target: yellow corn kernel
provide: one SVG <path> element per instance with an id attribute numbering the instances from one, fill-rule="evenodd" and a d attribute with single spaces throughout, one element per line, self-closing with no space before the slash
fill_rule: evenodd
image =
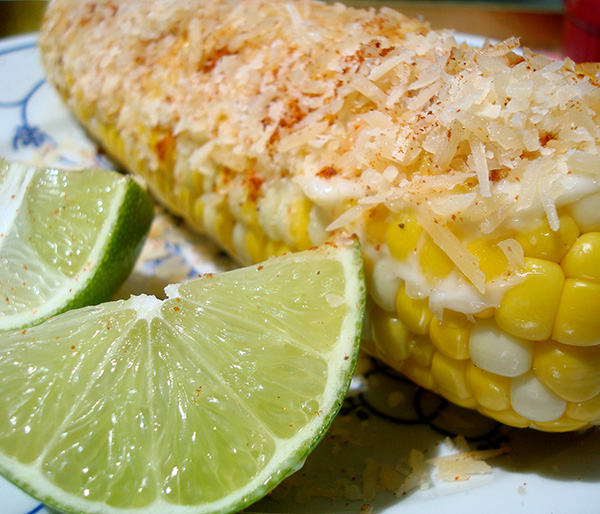
<path id="1" fill-rule="evenodd" d="M 485 275 L 487 281 L 502 275 L 508 269 L 508 260 L 505 253 L 498 245 L 499 240 L 495 240 L 482 238 L 479 238 L 472 241 L 467 245 L 467 249 L 479 260 L 479 267 Z"/>
<path id="2" fill-rule="evenodd" d="M 410 357 L 402 362 L 398 369 L 401 372 L 416 384 L 426 389 L 436 392 L 436 384 L 432 376 L 430 368 L 421 366 Z"/>
<path id="3" fill-rule="evenodd" d="M 475 318 L 484 319 L 490 319 L 494 317 L 495 315 L 496 309 L 493 307 L 489 307 L 477 313 L 473 313 Z"/>
<path id="4" fill-rule="evenodd" d="M 326 210 L 329 214 L 331 220 L 334 220 L 352 208 L 358 205 L 357 198 L 351 198 L 349 199 L 341 200 L 332 204 L 329 204 Z M 312 205 L 309 201 L 309 208 L 308 213 L 312 209 Z"/>
<path id="5" fill-rule="evenodd" d="M 551 229 L 548 222 L 544 217 L 544 221 L 534 229 L 525 233 L 517 234 L 516 239 L 521 245 L 526 257 L 532 257 L 549 260 L 555 262 L 560 262 L 579 235 L 580 231 L 573 217 L 565 213 L 559 214 L 560 225 L 559 229 L 555 231 Z"/>
<path id="6" fill-rule="evenodd" d="M 172 192 L 174 188 L 174 178 L 172 174 L 163 172 L 159 170 L 154 173 L 154 182 L 161 194 L 166 198 L 172 208 L 174 203 Z M 141 168 L 145 167 L 145 163 L 137 166 Z"/>
<path id="7" fill-rule="evenodd" d="M 214 223 L 215 235 L 223 246 L 228 249 L 233 249 L 233 231 L 235 220 L 226 205 L 227 204 L 222 204 L 217 211 Z"/>
<path id="8" fill-rule="evenodd" d="M 389 209 L 382 204 L 380 204 L 366 212 L 365 217 L 365 234 L 368 241 L 374 245 L 380 244 L 384 242 L 386 237 L 386 233 L 388 226 L 387 220 L 390 213 Z"/>
<path id="9" fill-rule="evenodd" d="M 491 373 L 478 367 L 470 362 L 466 372 L 466 381 L 470 391 L 477 403 L 482 407 L 496 411 L 503 411 L 510 408 L 510 378 Z"/>
<path id="10" fill-rule="evenodd" d="M 582 347 L 562 344 L 550 339 L 549 341 L 537 343 L 534 355 L 533 368 L 538 379 L 560 397 L 572 402 L 582 402 L 590 399 L 600 394 L 600 346 Z"/>
<path id="11" fill-rule="evenodd" d="M 472 409 L 477 407 L 477 403 L 475 399 L 471 396 L 466 398 L 462 398 L 453 395 L 445 391 L 438 391 L 442 396 L 452 403 L 461 407 Z"/>
<path id="12" fill-rule="evenodd" d="M 436 352 L 428 337 L 422 336 L 411 337 L 409 345 L 409 353 L 413 360 L 423 367 L 430 367 L 433 357 Z"/>
<path id="13" fill-rule="evenodd" d="M 372 333 L 373 337 L 378 352 L 382 358 L 391 360 L 393 364 L 405 360 L 410 356 L 409 347 L 411 340 L 411 336 L 405 324 L 397 318 L 386 311 L 375 306 L 371 309 Z"/>
<path id="14" fill-rule="evenodd" d="M 417 299 L 411 298 L 406 292 L 404 283 L 399 288 L 396 298 L 396 308 L 399 319 L 403 321 L 411 332 L 420 335 L 427 335 L 433 316 L 433 314 L 429 308 L 427 299 Z"/>
<path id="15" fill-rule="evenodd" d="M 264 253 L 267 258 L 274 256 L 282 255 L 284 252 L 290 251 L 289 247 L 285 242 L 268 239 L 265 246 Z"/>
<path id="16" fill-rule="evenodd" d="M 454 268 L 454 263 L 442 249 L 438 245 L 434 243 L 430 236 L 426 234 L 424 240 L 423 244 L 419 251 L 419 262 L 421 269 L 426 276 L 432 280 L 437 280 L 442 279 L 449 275 Z"/>
<path id="17" fill-rule="evenodd" d="M 101 138 L 107 141 L 107 146 L 111 149 L 111 153 L 116 156 L 120 159 L 124 159 L 125 155 L 124 140 L 113 126 L 99 122 L 97 122 L 96 127 L 98 131 Z"/>
<path id="18" fill-rule="evenodd" d="M 186 217 L 188 217 L 192 209 L 192 196 L 189 188 L 185 187 L 179 187 L 176 192 L 176 198 L 179 209 L 183 212 Z"/>
<path id="19" fill-rule="evenodd" d="M 295 201 L 292 205 L 290 210 L 288 230 L 296 250 L 303 250 L 311 247 L 312 245 L 308 234 L 309 216 L 311 205 L 310 201 L 304 197 L 303 199 Z"/>
<path id="20" fill-rule="evenodd" d="M 485 407 L 478 407 L 478 410 L 483 414 L 498 421 L 503 424 L 519 428 L 528 428 L 531 424 L 530 420 L 519 414 L 511 408 L 505 410 L 499 411 L 483 408 Z"/>
<path id="21" fill-rule="evenodd" d="M 413 212 L 405 211 L 398 214 L 388 225 L 386 235 L 386 239 L 391 255 L 396 259 L 402 261 L 406 259 L 409 255 L 416 252 L 419 240 L 423 231 Z"/>
<path id="22" fill-rule="evenodd" d="M 589 422 L 593 421 L 600 420 L 600 394 L 584 402 L 572 402 L 568 403 L 565 413 L 569 418 L 580 421 L 585 421 Z"/>
<path id="23" fill-rule="evenodd" d="M 462 360 L 469 358 L 469 339 L 472 325 L 464 314 L 455 311 L 445 310 L 441 321 L 434 317 L 432 320 L 429 333 L 431 341 L 437 350 L 444 355 L 453 359 Z"/>
<path id="24" fill-rule="evenodd" d="M 88 121 L 97 114 L 96 106 L 93 102 L 89 102 L 84 99 L 84 94 L 80 91 L 73 91 L 74 95 L 73 97 L 76 111 L 81 119 Z M 66 83 L 71 85 L 75 83 L 75 80 L 70 72 L 66 77 L 67 80 Z M 60 88 L 59 91 L 63 97 L 67 97 L 67 92 L 63 93 L 62 88 Z"/>
<path id="25" fill-rule="evenodd" d="M 566 344 L 581 346 L 588 346 L 600 344 L 600 284 L 593 282 L 577 279 L 566 279 L 556 315 L 556 319 L 552 335 L 553 339 Z"/>
<path id="26" fill-rule="evenodd" d="M 545 422 L 540 422 L 536 421 L 531 424 L 535 427 L 546 432 L 560 432 L 575 431 L 583 428 L 588 424 L 585 422 L 569 418 L 566 413 L 558 419 L 553 421 Z"/>
<path id="27" fill-rule="evenodd" d="M 600 232 L 590 232 L 582 235 L 577 239 L 563 259 L 561 263 L 566 276 L 569 278 L 574 278 L 585 279 L 600 283 Z"/>
<path id="28" fill-rule="evenodd" d="M 256 202 L 248 198 L 241 205 L 240 211 L 240 215 L 241 219 L 247 228 L 252 231 L 260 229 L 258 218 L 258 213 L 257 206 Z"/>
<path id="29" fill-rule="evenodd" d="M 496 321 L 502 330 L 521 338 L 536 341 L 542 341 L 548 339 L 551 335 L 556 311 L 561 297 L 561 293 L 564 281 L 564 273 L 559 265 L 550 261 L 534 258 L 525 258 L 525 279 L 506 292 L 495 314 Z"/>
<path id="30" fill-rule="evenodd" d="M 195 170 L 191 172 L 192 178 L 192 185 L 195 190 L 200 192 L 204 192 L 205 191 L 205 187 L 204 183 L 205 179 L 203 174 L 200 172 L 196 170 Z"/>
<path id="31" fill-rule="evenodd" d="M 363 258 L 363 264 L 365 280 L 368 285 L 368 289 L 371 290 L 373 282 L 373 278 L 374 266 L 376 261 L 380 257 L 377 254 L 374 259 L 364 253 Z"/>
<path id="32" fill-rule="evenodd" d="M 204 214 L 203 216 L 205 205 L 200 196 L 195 201 L 191 210 L 191 218 L 194 224 L 199 227 L 203 227 L 204 221 Z"/>
<path id="33" fill-rule="evenodd" d="M 472 396 L 466 380 L 466 372 L 468 365 L 468 361 L 459 361 L 445 356 L 439 352 L 435 352 L 431 364 L 431 371 L 433 378 L 442 394 L 451 396 L 462 399 L 467 399 Z"/>
<path id="34" fill-rule="evenodd" d="M 268 257 L 274 256 L 278 256 L 288 252 L 292 251 L 290 246 L 285 242 L 280 240 L 278 241 L 269 239 L 267 243 L 266 252 L 268 255 Z"/>
<path id="35" fill-rule="evenodd" d="M 267 257 L 264 255 L 265 249 L 268 239 L 261 231 L 255 230 L 248 230 L 246 238 L 246 249 L 249 255 L 253 262 L 262 262 Z"/>

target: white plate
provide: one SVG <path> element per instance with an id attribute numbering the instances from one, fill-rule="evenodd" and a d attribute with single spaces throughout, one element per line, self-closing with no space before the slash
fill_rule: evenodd
<path id="1" fill-rule="evenodd" d="M 391 514 L 486 513 L 590 514 L 600 512 L 600 433 L 593 431 L 571 434 L 552 434 L 502 427 L 471 412 L 451 405 L 367 361 L 367 371 L 356 379 L 346 404 L 329 432 L 302 469 L 277 488 L 270 497 L 249 508 L 247 512 L 347 513 L 372 512 Z M 57 95 L 44 79 L 34 34 L 0 41 L 0 156 L 48 165 L 77 166 L 110 166 L 73 120 Z M 228 269 L 233 264 L 207 240 L 189 232 L 164 213 L 159 212 L 141 258 L 120 296 L 143 292 L 160 294 L 164 285 L 198 273 Z M 488 460 L 492 472 L 465 481 L 441 482 L 435 478 L 435 469 L 431 467 L 432 487 L 397 497 L 383 486 L 386 471 L 404 464 L 412 448 L 424 452 L 427 458 L 454 452 L 445 439 L 463 433 L 471 442 L 471 448 L 495 448 L 505 444 L 511 453 Z M 0 478 L 1 514 L 51 513 L 48 509 Z"/>

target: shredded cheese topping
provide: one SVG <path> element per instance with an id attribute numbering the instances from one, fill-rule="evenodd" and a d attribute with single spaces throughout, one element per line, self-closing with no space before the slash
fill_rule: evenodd
<path id="1" fill-rule="evenodd" d="M 74 106 L 91 106 L 91 114 L 115 126 L 129 146 L 148 150 L 140 156 L 150 170 L 158 170 L 156 133 L 176 139 L 176 190 L 193 182 L 192 171 L 202 174 L 206 186 L 231 204 L 241 203 L 250 173 L 260 183 L 259 204 L 265 190 L 282 181 L 289 183 L 285 190 L 291 199 L 306 195 L 319 211 L 311 214 L 311 223 L 321 220 L 314 233 L 336 230 L 359 231 L 365 212 L 382 203 L 393 213 L 409 208 L 415 210 L 423 227 L 479 293 L 485 292 L 484 276 L 465 246 L 472 234 L 495 234 L 506 228 L 518 228 L 519 221 L 545 215 L 554 231 L 559 227 L 557 209 L 599 190 L 600 92 L 598 77 L 577 67 L 571 60 L 555 61 L 519 48 L 515 39 L 474 49 L 458 42 L 450 31 L 431 31 L 427 25 L 388 8 L 362 10 L 301 0 L 190 0 L 185 3 L 161 0 L 54 0 L 41 39 L 45 63 L 52 80 Z M 514 240 L 503 245 L 512 264 L 520 261 Z"/>

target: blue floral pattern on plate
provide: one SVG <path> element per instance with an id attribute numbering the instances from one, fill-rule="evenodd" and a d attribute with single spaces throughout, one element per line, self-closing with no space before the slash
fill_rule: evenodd
<path id="1" fill-rule="evenodd" d="M 287 479 L 269 496 L 245 512 L 329 512 L 346 513 L 431 514 L 439 512 L 486 513 L 490 514 L 523 511 L 530 513 L 596 513 L 600 504 L 600 432 L 589 431 L 581 434 L 549 434 L 503 427 L 468 410 L 458 408 L 407 381 L 387 368 L 365 357 L 342 410 L 327 434 L 300 471 Z M 0 156 L 26 161 L 42 166 L 111 167 L 110 163 L 87 138 L 43 76 L 34 34 L 0 41 L 0 76 L 11 78 L 0 82 Z M 207 239 L 191 232 L 181 223 L 159 209 L 147 242 L 132 274 L 117 296 L 122 297 L 142 293 L 162 295 L 165 285 L 205 273 L 230 269 L 234 264 Z M 491 474 L 451 483 L 438 482 L 432 472 L 433 487 L 397 496 L 393 492 L 394 477 L 404 474 L 410 449 L 418 449 L 428 457 L 456 452 L 446 438 L 463 434 L 474 448 L 493 448 L 506 444 L 512 452 L 493 461 Z M 54 512 L 0 478 L 2 514 L 50 514 Z"/>
<path id="2" fill-rule="evenodd" d="M 40 129 L 39 127 L 30 125 L 27 118 L 27 106 L 29 101 L 39 88 L 45 83 L 45 79 L 42 79 L 27 93 L 23 99 L 11 102 L 0 102 L 0 109 L 20 108 L 22 124 L 15 127 L 15 134 L 12 140 L 12 145 L 14 150 L 19 150 L 20 147 L 33 145 L 35 147 L 39 147 L 48 142 L 53 142 L 51 137 Z"/>
<path id="3" fill-rule="evenodd" d="M 27 117 L 27 109 L 31 99 L 34 95 L 46 81 L 43 77 L 29 90 L 25 92 L 24 96 L 20 99 L 8 101 L 0 101 L 0 109 L 18 109 L 20 113 L 20 117 L 21 123 L 14 126 L 14 134 L 12 138 L 12 147 L 17 152 L 21 147 L 33 145 L 35 147 L 39 147 L 46 142 L 51 142 L 52 138 L 38 127 L 30 124 Z M 36 47 L 35 42 L 29 41 L 13 46 L 8 46 L 0 51 L 0 56 L 14 55 L 26 51 L 35 51 Z"/>

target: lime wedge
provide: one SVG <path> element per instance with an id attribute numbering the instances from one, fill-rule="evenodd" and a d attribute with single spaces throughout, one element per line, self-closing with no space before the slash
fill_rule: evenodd
<path id="1" fill-rule="evenodd" d="M 148 194 L 133 180 L 115 172 L 100 170 L 62 171 L 54 169 L 43 170 L 0 159 L 0 331 L 31 326 L 50 316 L 66 310 L 109 300 L 131 272 L 150 227 L 153 215 L 153 204 Z"/>
<path id="2" fill-rule="evenodd" d="M 345 242 L 272 259 L 259 265 L 205 277 L 166 287 L 166 300 L 144 295 L 67 312 L 29 329 L 4 333 L 0 339 L 0 473 L 36 498 L 64 512 L 123 513 L 208 513 L 235 512 L 262 497 L 297 467 L 325 433 L 344 400 L 356 362 L 365 301 L 365 288 L 359 244 Z"/>

